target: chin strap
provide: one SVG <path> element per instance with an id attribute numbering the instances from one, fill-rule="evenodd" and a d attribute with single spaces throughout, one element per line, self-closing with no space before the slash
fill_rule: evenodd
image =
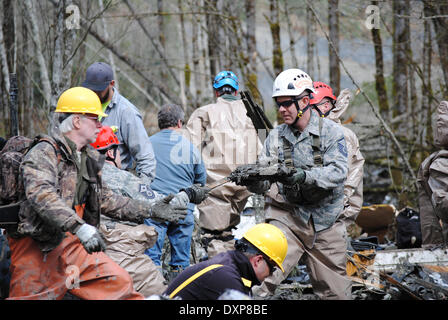
<path id="1" fill-rule="evenodd" d="M 311 106 L 309 103 L 304 109 L 300 110 L 298 103 L 298 100 L 294 100 L 294 103 L 296 107 L 297 112 L 297 116 L 293 123 L 290 125 L 294 127 L 297 122 L 303 115 Z"/>

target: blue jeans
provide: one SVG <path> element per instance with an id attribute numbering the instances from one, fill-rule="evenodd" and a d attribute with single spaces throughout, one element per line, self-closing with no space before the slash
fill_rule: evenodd
<path id="1" fill-rule="evenodd" d="M 145 254 L 151 258 L 155 265 L 160 266 L 162 262 L 160 261 L 164 244 L 165 237 L 167 234 L 171 247 L 171 259 L 169 265 L 172 266 L 180 266 L 184 269 L 190 265 L 190 252 L 191 240 L 194 227 L 194 217 L 193 212 L 189 206 L 188 213 L 185 219 L 176 224 L 168 222 L 159 222 L 149 219 L 145 219 L 145 225 L 154 226 L 158 233 L 158 238 L 156 244 L 152 247 L 145 250 Z"/>

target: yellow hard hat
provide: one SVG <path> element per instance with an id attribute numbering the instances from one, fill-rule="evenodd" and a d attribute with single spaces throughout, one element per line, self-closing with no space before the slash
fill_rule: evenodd
<path id="1" fill-rule="evenodd" d="M 283 232 L 277 227 L 273 225 L 265 223 L 261 223 L 254 226 L 247 231 L 243 236 L 243 237 L 272 260 L 280 269 L 284 272 L 282 265 L 287 253 L 288 246 L 286 238 Z"/>
<path id="2" fill-rule="evenodd" d="M 99 116 L 106 117 L 108 116 L 102 110 L 102 106 L 99 98 L 95 92 L 87 88 L 81 87 L 73 87 L 63 92 L 60 96 L 58 100 L 57 105 L 55 112 L 66 113 L 95 114 Z"/>

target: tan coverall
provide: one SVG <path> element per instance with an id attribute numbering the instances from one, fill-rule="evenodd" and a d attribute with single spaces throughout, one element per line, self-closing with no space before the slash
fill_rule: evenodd
<path id="1" fill-rule="evenodd" d="M 442 245 L 446 246 L 448 243 L 448 149 L 448 117 L 448 101 L 442 101 L 438 107 L 437 121 L 437 125 L 434 138 L 434 143 L 443 150 L 436 151 L 426 158 L 421 164 L 418 172 L 417 181 L 419 185 L 419 204 L 422 238 L 422 248 L 431 248 L 435 246 Z"/>
<path id="2" fill-rule="evenodd" d="M 348 128 L 342 125 L 340 118 L 347 109 L 349 105 L 350 93 L 348 89 L 343 89 L 339 95 L 335 106 L 330 113 L 327 118 L 337 123 L 341 124 L 343 130 L 347 148 L 348 155 L 347 160 L 348 170 L 347 179 L 344 186 L 344 209 L 339 218 L 341 221 L 345 222 L 346 226 L 354 223 L 362 207 L 363 201 L 363 167 L 365 160 L 360 150 L 359 141 L 355 133 Z"/>
<path id="3" fill-rule="evenodd" d="M 210 104 L 199 108 L 193 112 L 188 121 L 185 134 L 200 151 L 207 171 L 207 184 L 210 184 L 227 176 L 240 165 L 256 162 L 258 153 L 262 150 L 262 145 L 252 122 L 246 115 L 246 108 L 241 100 L 228 94 L 218 98 L 216 103 Z M 212 231 L 223 231 L 237 225 L 240 220 L 240 214 L 244 208 L 248 198 L 252 194 L 243 186 L 238 186 L 233 183 L 227 183 L 210 191 L 209 197 L 198 206 L 200 217 L 200 228 Z"/>

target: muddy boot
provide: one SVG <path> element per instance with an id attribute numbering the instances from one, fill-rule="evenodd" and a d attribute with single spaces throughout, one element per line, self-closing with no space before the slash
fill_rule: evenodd
<path id="1" fill-rule="evenodd" d="M 181 273 L 184 269 L 183 270 L 182 266 L 170 266 L 169 270 L 166 276 L 166 278 L 168 282 L 169 283 Z"/>

